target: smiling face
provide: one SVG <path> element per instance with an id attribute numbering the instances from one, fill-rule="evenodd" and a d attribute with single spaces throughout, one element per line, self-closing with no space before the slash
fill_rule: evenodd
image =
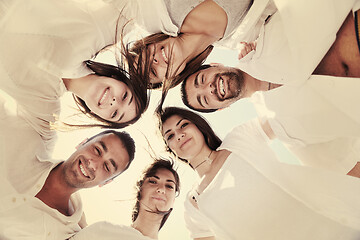
<path id="1" fill-rule="evenodd" d="M 157 170 L 155 175 L 150 177 L 146 178 L 141 188 L 140 212 L 143 205 L 148 210 L 155 211 L 153 212 L 160 211 L 169 211 L 173 206 L 175 199 L 176 193 L 176 189 L 175 178 L 172 172 L 166 169 L 162 168 Z"/>
<path id="2" fill-rule="evenodd" d="M 124 83 L 118 80 L 108 77 L 92 75 L 97 78 L 91 82 L 83 99 L 88 107 L 93 113 L 97 115 L 103 119 L 113 122 L 122 123 L 127 122 L 135 118 L 137 114 L 137 110 L 135 98 L 128 86 Z"/>
<path id="3" fill-rule="evenodd" d="M 167 39 L 157 43 L 150 44 L 148 47 L 148 51 L 150 58 L 150 83 L 156 83 L 163 82 L 166 76 L 167 70 L 169 66 L 169 77 L 181 73 L 184 69 L 186 64 L 184 61 L 184 57 L 179 43 L 178 42 L 177 38 L 169 37 Z"/>
<path id="4" fill-rule="evenodd" d="M 189 105 L 196 109 L 217 109 L 227 107 L 242 97 L 240 94 L 244 86 L 244 81 L 240 70 L 239 69 L 227 67 L 220 65 L 218 66 L 213 66 L 199 71 L 190 76 L 186 81 L 185 86 L 185 91 Z"/>
<path id="5" fill-rule="evenodd" d="M 129 163 L 129 155 L 122 142 L 117 136 L 111 133 L 98 136 L 86 143 L 80 146 L 69 158 L 69 159 L 62 164 L 64 179 L 68 186 L 79 189 L 93 187 L 97 185 L 106 183 L 109 180 L 123 171 Z"/>
<path id="6" fill-rule="evenodd" d="M 205 149 L 208 149 L 203 135 L 196 125 L 188 120 L 182 117 L 177 115 L 173 115 L 165 121 L 162 125 L 162 134 L 168 147 L 179 157 L 190 161 L 193 159 Z"/>

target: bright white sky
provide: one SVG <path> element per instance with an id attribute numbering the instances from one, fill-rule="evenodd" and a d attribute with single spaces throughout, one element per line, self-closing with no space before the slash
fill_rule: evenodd
<path id="1" fill-rule="evenodd" d="M 154 91 L 151 96 L 151 102 L 149 108 L 142 118 L 136 124 L 125 129 L 132 135 L 136 143 L 136 152 L 135 159 L 130 168 L 111 183 L 101 188 L 96 187 L 92 189 L 81 190 L 82 199 L 84 204 L 84 209 L 89 224 L 99 221 L 109 221 L 113 223 L 131 225 L 131 211 L 134 204 L 135 192 L 135 183 L 142 170 L 152 161 L 147 152 L 148 147 L 143 134 L 146 135 L 157 155 L 166 157 L 168 156 L 164 150 L 163 142 L 157 130 L 157 127 L 153 115 L 154 109 L 160 98 L 160 91 Z M 178 163 L 178 170 L 181 180 L 181 194 L 176 200 L 172 214 L 163 228 L 160 232 L 160 239 L 164 239 L 185 240 L 190 239 L 183 218 L 183 204 L 186 194 L 197 179 L 197 175 L 186 164 Z M 207 119 L 217 134 L 222 138 L 234 127 L 257 116 L 251 103 L 247 100 L 241 100 L 234 104 L 229 108 L 220 111 L 215 113 L 203 114 Z M 54 154 L 54 158 L 61 158 L 66 159 L 75 149 L 74 147 L 85 138 L 93 135 L 100 131 L 99 129 L 86 129 L 60 133 Z M 220 62 L 226 65 L 236 66 L 237 53 L 229 50 L 219 49 L 215 48 L 213 52 L 209 57 L 207 62 Z M 293 163 L 297 162 L 296 158 L 285 149 L 280 142 L 276 141 L 272 143 L 272 147 L 281 161 Z M 170 93 L 165 105 L 173 105 L 184 107 L 181 101 L 179 88 L 174 88 Z M 65 94 L 63 101 L 63 117 L 70 114 L 68 110 L 73 107 L 71 94 Z"/>

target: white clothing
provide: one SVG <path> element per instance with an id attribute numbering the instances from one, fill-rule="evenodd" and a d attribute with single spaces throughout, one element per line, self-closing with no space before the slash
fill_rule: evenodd
<path id="1" fill-rule="evenodd" d="M 153 240 L 153 239 L 143 235 L 142 233 L 135 229 L 129 226 L 112 224 L 108 222 L 98 222 L 93 224 L 92 224 L 83 229 L 71 238 L 71 240 L 93 240 L 91 239 L 97 240 L 101 239 L 106 240 L 116 240 L 120 239 L 133 240 Z"/>
<path id="2" fill-rule="evenodd" d="M 356 103 L 360 100 L 359 96 L 360 82 L 358 78 L 351 78 L 313 75 L 305 82 L 296 86 L 286 84 L 272 90 L 254 93 L 251 99 L 254 104 L 260 118 L 267 118 L 277 138 L 287 145 L 299 158 L 305 165 L 320 167 L 343 173 L 349 172 L 360 159 L 360 110 L 356 107 Z"/>
<path id="3" fill-rule="evenodd" d="M 360 239 L 360 211 L 358 203 L 360 196 L 357 190 L 360 182 L 355 178 L 312 168 L 286 164 L 278 162 L 275 155 L 268 146 L 267 139 L 262 130 L 260 125 L 257 121 L 244 124 L 237 127 L 225 137 L 220 149 L 226 149 L 232 152 L 214 178 L 199 196 L 193 190 L 189 194 L 185 206 L 185 217 L 187 226 L 193 238 L 211 236 L 215 236 L 216 239 L 252 239 L 274 239 L 315 240 Z M 198 210 L 189 200 L 193 195 L 197 201 Z"/>
<path id="4" fill-rule="evenodd" d="M 228 25 L 223 39 L 222 39 L 215 44 L 225 47 L 235 48 L 239 40 L 240 41 L 250 41 L 255 40 L 258 36 L 260 29 L 268 15 L 272 14 L 277 10 L 272 0 L 254 0 L 250 8 L 246 11 L 246 15 L 244 17 L 238 15 L 234 18 L 235 12 L 240 10 L 235 7 L 241 6 L 240 1 L 232 1 L 214 0 L 224 9 L 228 16 L 229 25 Z M 138 25 L 149 33 L 157 33 L 162 32 L 171 36 L 177 36 L 180 31 L 184 16 L 178 18 L 173 16 L 176 15 L 177 8 L 171 8 L 171 4 L 176 4 L 171 1 L 167 1 L 168 5 L 162 0 L 154 0 L 150 1 L 146 0 L 138 0 L 131 3 L 132 15 L 135 18 Z M 120 10 L 123 6 L 123 0 L 103 0 L 116 6 Z M 196 1 L 191 1 L 192 3 L 191 7 L 196 7 Z M 235 6 L 233 10 L 228 8 Z M 201 0 L 197 1 L 198 5 L 201 1 Z M 181 3 L 188 4 L 181 1 Z M 185 10 L 189 11 L 190 9 Z"/>
<path id="5" fill-rule="evenodd" d="M 113 6 L 99 1 L 75 1 L 69 0 L 59 1 L 38 0 L 34 1 L 22 0 L 16 0 L 8 7 L 0 1 L 0 12 L 4 12 L 0 19 L 0 88 L 5 91 L 17 101 L 22 115 L 50 146 L 53 146 L 55 132 L 49 129 L 49 123 L 55 121 L 55 115 L 59 116 L 60 106 L 59 99 L 66 90 L 65 86 L 61 78 L 75 78 L 82 77 L 92 72 L 83 63 L 95 56 L 97 52 L 106 46 L 115 42 L 115 31 L 119 13 Z M 119 33 L 123 24 L 128 20 L 123 14 L 119 24 Z"/>
<path id="6" fill-rule="evenodd" d="M 79 224 L 82 224 L 81 220 L 83 213 L 81 200 L 79 194 L 72 194 L 69 203 L 73 210 L 72 216 L 65 216 L 55 209 L 51 208 L 35 197 L 42 188 L 50 171 L 60 162 L 48 159 L 45 145 L 43 141 L 36 131 L 23 119 L 15 115 L 10 115 L 2 105 L 0 112 L 1 117 L 0 122 L 0 154 L 1 158 L 0 171 L 1 178 L 0 193 L 0 239 L 12 239 L 16 240 L 21 239 L 67 239 L 80 229 Z"/>
<path id="7" fill-rule="evenodd" d="M 307 80 L 321 60 L 325 55 L 335 40 L 336 34 L 343 22 L 358 0 L 348 0 L 340 1 L 318 0 L 314 1 L 310 0 L 299 1 L 293 0 L 286 1 L 282 0 L 273 0 L 278 10 L 263 27 L 260 32 L 256 50 L 251 52 L 238 62 L 238 67 L 252 76 L 258 79 L 280 84 Z"/>

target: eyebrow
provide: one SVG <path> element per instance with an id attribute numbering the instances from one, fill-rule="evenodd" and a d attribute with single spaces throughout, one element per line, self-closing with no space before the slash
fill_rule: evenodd
<path id="1" fill-rule="evenodd" d="M 171 182 L 175 184 L 176 185 L 175 181 L 171 179 L 166 179 L 166 182 Z M 155 176 L 150 176 L 155 178 L 159 180 L 161 179 L 158 177 L 158 176 L 154 175 Z"/>
<path id="2" fill-rule="evenodd" d="M 178 126 L 183 119 L 184 121 L 184 118 L 180 119 L 177 123 L 176 126 Z M 164 137 L 169 131 L 170 133 L 171 129 L 168 129 L 164 134 Z"/>
<path id="3" fill-rule="evenodd" d="M 99 141 L 100 144 L 105 152 L 108 152 L 108 148 L 107 147 L 103 141 Z"/>
<path id="4" fill-rule="evenodd" d="M 198 77 L 200 73 L 199 71 L 196 75 L 195 79 L 194 80 L 194 84 L 195 88 L 198 88 L 199 84 L 198 83 Z"/>
<path id="5" fill-rule="evenodd" d="M 201 96 L 199 95 L 198 94 L 197 99 L 198 102 L 204 109 L 205 107 L 201 101 Z"/>
<path id="6" fill-rule="evenodd" d="M 114 160 L 112 159 L 109 160 L 115 169 L 115 173 L 117 171 L 118 167 Z"/>

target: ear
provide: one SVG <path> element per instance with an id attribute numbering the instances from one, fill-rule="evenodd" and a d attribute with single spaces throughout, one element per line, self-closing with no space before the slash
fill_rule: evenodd
<path id="1" fill-rule="evenodd" d="M 113 181 L 113 179 L 108 179 L 110 180 L 107 180 L 104 182 L 98 185 L 100 187 L 102 187 Z"/>
<path id="2" fill-rule="evenodd" d="M 77 149 L 83 145 L 88 141 L 88 138 L 85 138 L 83 141 L 78 144 L 75 148 Z"/>
<path id="3" fill-rule="evenodd" d="M 225 66 L 223 64 L 219 63 L 210 63 L 209 65 L 213 67 L 214 67 L 221 66 L 219 67 Z"/>

